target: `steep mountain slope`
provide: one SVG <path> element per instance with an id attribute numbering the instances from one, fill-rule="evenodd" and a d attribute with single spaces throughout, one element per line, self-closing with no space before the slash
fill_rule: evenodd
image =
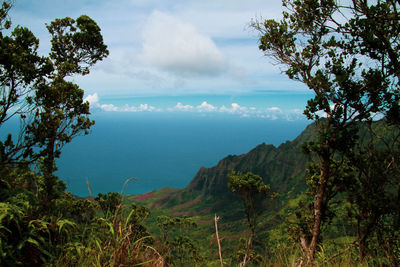
<path id="1" fill-rule="evenodd" d="M 188 186 L 183 189 L 171 193 L 158 200 L 155 204 L 158 207 L 170 207 L 185 204 L 185 208 L 202 203 L 202 207 L 207 206 L 212 210 L 217 209 L 229 201 L 234 200 L 233 196 L 227 186 L 227 174 L 233 170 L 237 171 L 246 172 L 250 171 L 261 176 L 266 184 L 270 184 L 273 192 L 283 193 L 281 200 L 291 198 L 305 189 L 305 171 L 307 160 L 306 156 L 301 153 L 301 146 L 305 141 L 309 140 L 314 133 L 315 125 L 309 125 L 294 141 L 288 141 L 278 147 L 271 145 L 261 144 L 246 154 L 235 156 L 230 155 L 223 159 L 215 166 L 211 168 L 207 168 L 201 167 Z M 207 202 L 207 199 L 213 200 Z"/>

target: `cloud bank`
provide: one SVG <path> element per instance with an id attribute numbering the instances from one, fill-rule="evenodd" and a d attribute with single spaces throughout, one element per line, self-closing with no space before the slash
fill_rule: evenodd
<path id="1" fill-rule="evenodd" d="M 141 104 L 138 106 L 134 106 L 124 105 L 123 107 L 119 107 L 112 104 L 102 104 L 101 106 L 100 104 L 100 109 L 104 111 L 123 112 L 146 112 L 161 111 L 152 106 L 147 104 Z"/>
<path id="2" fill-rule="evenodd" d="M 284 109 L 274 106 L 272 107 L 258 108 L 250 106 L 243 106 L 237 103 L 233 103 L 229 106 L 224 106 L 226 105 L 219 106 L 211 104 L 206 101 L 201 102 L 199 105 L 193 105 L 185 104 L 181 102 L 177 102 L 176 105 L 169 107 L 158 107 L 145 103 L 137 105 L 130 105 L 126 104 L 122 106 L 118 106 L 108 103 L 101 103 L 97 93 L 86 97 L 85 100 L 89 102 L 92 109 L 105 112 L 130 112 L 137 113 L 141 112 L 176 113 L 196 113 L 206 115 L 227 115 L 238 116 L 244 118 L 259 118 L 273 120 L 283 119 L 284 120 L 294 120 L 305 119 L 302 110 L 298 109 Z"/>

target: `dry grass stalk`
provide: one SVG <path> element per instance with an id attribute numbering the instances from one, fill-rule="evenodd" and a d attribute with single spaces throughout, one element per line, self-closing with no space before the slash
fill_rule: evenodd
<path id="1" fill-rule="evenodd" d="M 223 267 L 223 261 L 221 247 L 219 235 L 218 229 L 218 225 L 219 217 L 216 216 L 216 215 L 215 213 L 215 218 L 214 219 L 215 223 L 216 235 L 218 246 L 219 252 L 220 264 L 221 262 L 221 267 Z"/>

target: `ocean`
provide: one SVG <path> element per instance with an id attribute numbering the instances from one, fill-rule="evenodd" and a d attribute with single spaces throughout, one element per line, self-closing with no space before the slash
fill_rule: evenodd
<path id="1" fill-rule="evenodd" d="M 67 189 L 77 196 L 89 196 L 88 181 L 93 195 L 100 193 L 117 192 L 128 194 L 140 194 L 165 187 L 184 188 L 196 174 L 200 167 L 213 167 L 220 160 L 229 155 L 238 155 L 246 153 L 261 143 L 273 144 L 277 146 L 288 140 L 292 140 L 301 133 L 309 123 L 302 114 L 306 100 L 311 97 L 307 94 L 278 94 L 273 92 L 246 96 L 179 96 L 157 97 L 94 97 L 91 118 L 96 121 L 89 135 L 75 137 L 72 142 L 64 146 L 60 157 L 56 162 L 58 169 L 56 175 L 67 183 Z M 0 128 L 0 137 L 4 138 L 5 134 L 17 130 L 17 120 L 13 120 L 7 125 Z M 133 177 L 138 179 L 130 181 L 125 188 L 124 182 Z"/>
<path id="2" fill-rule="evenodd" d="M 66 182 L 69 190 L 76 195 L 85 196 L 89 194 L 86 179 L 89 181 L 93 194 L 109 192 L 122 192 L 124 182 L 131 177 L 139 178 L 128 184 L 123 193 L 130 194 L 140 194 L 165 187 L 182 188 L 189 183 L 201 166 L 211 167 L 217 164 L 219 160 L 229 155 L 238 155 L 246 153 L 259 144 L 264 143 L 278 145 L 285 141 L 294 139 L 307 125 L 307 120 L 291 121 L 227 117 L 176 116 L 171 116 L 167 114 L 103 113 L 93 116 L 96 122 L 90 135 L 75 138 L 72 143 L 66 145 L 57 164 L 59 169 L 57 175 Z"/>

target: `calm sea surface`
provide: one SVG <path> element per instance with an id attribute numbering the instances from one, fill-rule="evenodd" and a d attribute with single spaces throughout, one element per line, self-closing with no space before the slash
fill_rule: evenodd
<path id="1" fill-rule="evenodd" d="M 134 176 L 140 179 L 129 183 L 123 192 L 131 194 L 142 193 L 165 187 L 183 188 L 189 183 L 201 166 L 210 167 L 216 165 L 218 161 L 230 154 L 235 155 L 246 153 L 257 145 L 263 142 L 278 145 L 283 142 L 294 139 L 306 126 L 308 122 L 304 120 L 292 121 L 244 118 L 224 116 L 204 117 L 194 114 L 185 115 L 159 114 L 113 113 L 101 113 L 94 116 L 96 123 L 91 134 L 87 136 L 78 137 L 64 147 L 61 157 L 57 163 L 59 169 L 58 176 L 66 182 L 70 191 L 74 194 L 81 196 L 89 195 L 86 179 L 89 180 L 93 194 L 112 191 L 121 192 L 125 180 Z"/>

